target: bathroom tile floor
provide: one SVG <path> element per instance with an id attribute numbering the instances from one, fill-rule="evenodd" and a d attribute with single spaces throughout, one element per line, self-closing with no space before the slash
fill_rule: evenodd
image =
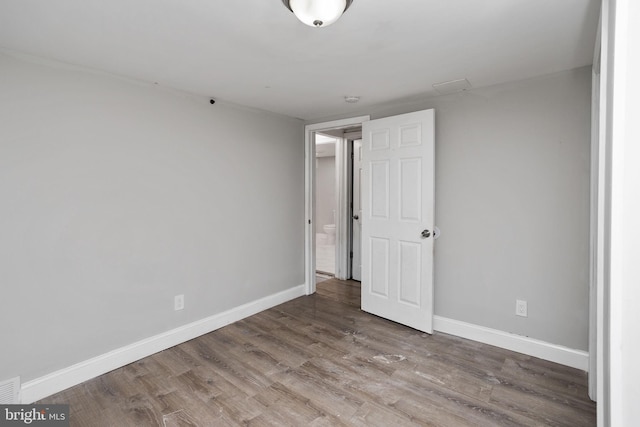
<path id="1" fill-rule="evenodd" d="M 335 244 L 327 244 L 326 235 L 322 234 L 318 234 L 316 241 L 316 271 L 322 272 L 324 273 L 335 274 Z"/>

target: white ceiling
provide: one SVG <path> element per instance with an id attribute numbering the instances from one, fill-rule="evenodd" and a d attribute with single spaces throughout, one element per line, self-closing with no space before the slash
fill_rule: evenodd
<path id="1" fill-rule="evenodd" d="M 302 24 L 277 0 L 0 0 L 0 46 L 6 49 L 104 71 L 231 102 L 309 120 L 348 113 L 368 106 L 407 101 L 434 94 L 432 84 L 466 77 L 474 88 L 522 79 L 592 64 L 600 0 L 357 0 L 338 22 L 329 27 L 317 29 Z M 362 96 L 359 105 L 345 104 L 344 95 Z"/>

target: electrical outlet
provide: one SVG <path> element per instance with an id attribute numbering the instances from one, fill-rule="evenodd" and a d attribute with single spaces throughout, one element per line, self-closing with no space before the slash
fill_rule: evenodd
<path id="1" fill-rule="evenodd" d="M 528 317 L 527 301 L 521 300 L 516 300 L 516 313 L 515 313 L 517 316 Z"/>
<path id="2" fill-rule="evenodd" d="M 176 311 L 184 309 L 184 295 L 182 294 L 178 295 L 177 294 L 174 298 L 174 310 Z"/>

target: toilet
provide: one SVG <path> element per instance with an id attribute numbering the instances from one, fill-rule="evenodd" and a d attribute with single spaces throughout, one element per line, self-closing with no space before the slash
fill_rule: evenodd
<path id="1" fill-rule="evenodd" d="M 327 236 L 327 244 L 331 245 L 336 243 L 335 242 L 335 238 L 336 228 L 335 224 L 327 224 L 322 227 L 324 231 Z"/>

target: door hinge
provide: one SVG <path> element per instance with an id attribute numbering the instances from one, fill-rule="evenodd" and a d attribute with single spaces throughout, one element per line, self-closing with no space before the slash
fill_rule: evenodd
<path id="1" fill-rule="evenodd" d="M 351 260 L 353 257 L 353 253 L 351 250 L 350 255 Z"/>
<path id="2" fill-rule="evenodd" d="M 311 219 L 309 219 L 308 222 L 309 225 L 311 225 Z"/>

